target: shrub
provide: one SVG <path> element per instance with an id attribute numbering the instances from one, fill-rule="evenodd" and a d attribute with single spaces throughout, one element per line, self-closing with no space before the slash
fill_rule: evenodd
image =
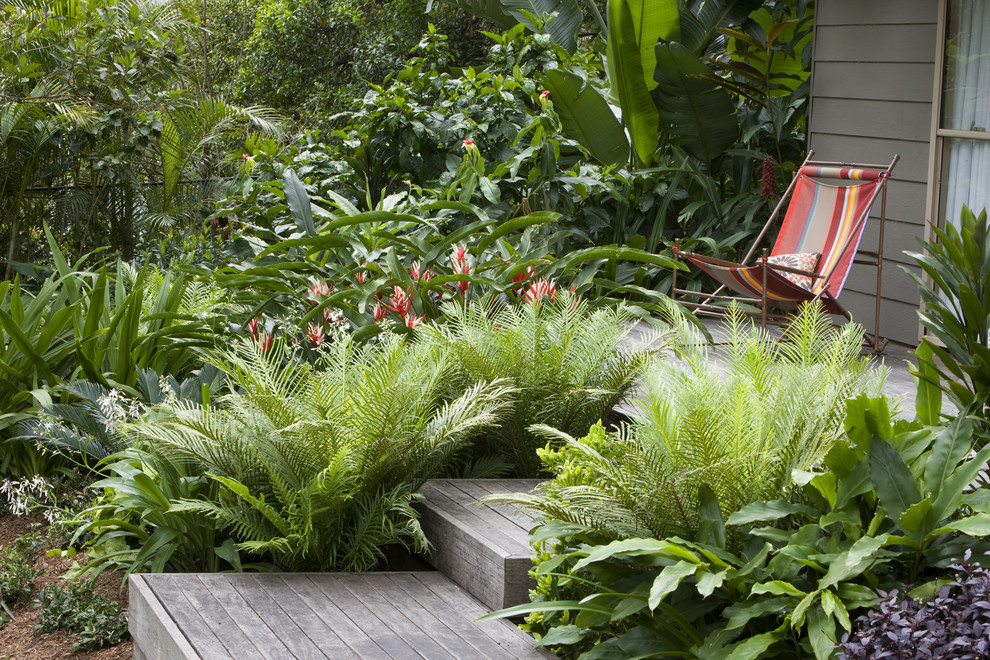
<path id="1" fill-rule="evenodd" d="M 33 557 L 40 546 L 45 542 L 39 534 L 31 534 L 19 537 L 9 547 L 0 547 L 0 628 L 6 621 L 6 616 L 10 615 L 9 605 L 22 601 L 26 601 L 34 589 L 35 580 L 44 572 L 33 567 Z"/>
<path id="2" fill-rule="evenodd" d="M 557 475 L 541 497 L 519 499 L 548 516 L 584 526 L 613 539 L 674 534 L 694 535 L 704 520 L 699 503 L 699 490 L 706 484 L 714 494 L 719 508 L 726 516 L 752 502 L 784 496 L 791 490 L 793 472 L 809 470 L 821 461 L 841 432 L 846 399 L 862 391 L 878 393 L 884 372 L 872 373 L 867 359 L 858 357 L 863 331 L 852 323 L 836 330 L 818 307 L 806 307 L 788 329 L 789 341 L 775 342 L 737 311 L 729 317 L 724 362 L 713 361 L 699 332 L 675 311 L 672 317 L 682 336 L 675 348 L 678 360 L 655 361 L 645 370 L 645 391 L 632 404 L 632 421 L 605 441 L 595 434 L 582 441 L 557 433 L 567 444 L 558 451 L 540 452 L 546 468 Z"/>
<path id="3" fill-rule="evenodd" d="M 215 409 L 181 401 L 162 407 L 163 419 L 132 425 L 139 452 L 110 467 L 119 475 L 95 484 L 106 489 L 108 502 L 90 512 L 96 517 L 83 528 L 99 533 L 96 545 L 127 533 L 145 548 L 129 556 L 132 570 L 146 564 L 160 571 L 164 563 L 144 528 L 154 529 L 169 552 L 195 550 L 202 558 L 217 553 L 238 570 L 241 566 L 238 549 L 249 558 L 266 558 L 285 570 L 367 570 L 383 562 L 391 545 L 424 551 L 427 543 L 411 505 L 422 482 L 440 473 L 465 447 L 475 432 L 496 422 L 508 389 L 502 383 L 481 384 L 449 397 L 453 366 L 448 356 L 424 346 L 409 345 L 396 336 L 385 336 L 361 349 L 349 340 L 327 347 L 320 369 L 297 361 L 282 341 L 268 346 L 247 341 L 217 361 L 237 386 L 237 392 L 218 399 Z M 163 497 L 160 489 L 175 482 L 198 485 L 183 496 L 173 489 Z M 153 469 L 161 465 L 181 470 L 184 477 L 166 479 Z"/>
<path id="4" fill-rule="evenodd" d="M 217 6 L 212 40 L 217 49 L 216 82 L 240 102 L 267 105 L 293 113 L 302 123 L 324 127 L 332 125 L 331 117 L 345 109 L 350 100 L 363 96 L 370 83 L 383 83 L 416 43 L 431 21 L 439 31 L 452 36 L 452 43 L 460 65 L 470 64 L 484 53 L 478 44 L 483 39 L 471 29 L 468 17 L 439 5 L 428 15 L 423 0 L 333 0 L 329 2 L 306 0 L 302 2 L 225 0 Z"/>
<path id="5" fill-rule="evenodd" d="M 954 580 L 941 588 L 935 597 L 922 603 L 908 597 L 901 597 L 897 590 L 882 594 L 878 609 L 856 619 L 856 629 L 843 635 L 839 657 L 844 660 L 866 660 L 870 658 L 888 658 L 892 660 L 914 660 L 918 658 L 954 658 L 960 660 L 976 660 L 990 656 L 990 574 L 987 570 L 964 561 L 948 567 L 958 572 Z"/>
<path id="6" fill-rule="evenodd" d="M 65 586 L 54 585 L 41 590 L 34 604 L 39 611 L 39 621 L 34 630 L 50 633 L 62 630 L 79 637 L 72 647 L 73 651 L 90 651 L 119 644 L 129 638 L 127 619 L 120 604 L 103 595 L 95 594 L 90 583 L 82 581 L 68 582 Z"/>
<path id="7" fill-rule="evenodd" d="M 552 542 L 552 554 L 537 569 L 547 600 L 502 611 L 499 617 L 537 611 L 543 617 L 531 625 L 542 634 L 541 644 L 561 647 L 565 657 L 595 658 L 673 656 L 752 658 L 771 657 L 833 659 L 839 626 L 849 632 L 855 611 L 874 606 L 878 593 L 917 583 L 912 595 L 923 598 L 939 590 L 946 566 L 968 549 L 980 554 L 989 550 L 990 507 L 984 492 L 969 488 L 990 454 L 990 447 L 974 453 L 973 420 L 960 415 L 947 427 L 926 427 L 917 422 L 891 421 L 885 400 L 860 397 L 851 402 L 845 424 L 847 436 L 835 442 L 819 468 L 794 472 L 794 490 L 789 498 L 750 503 L 723 521 L 714 492 L 703 485 L 698 497 L 703 523 L 691 539 L 687 535 L 613 540 L 588 531 L 588 523 L 551 520 L 534 532 L 534 542 Z M 739 539 L 734 550 L 727 543 L 734 535 Z"/>
<path id="8" fill-rule="evenodd" d="M 944 229 L 933 227 L 937 241 L 921 242 L 926 254 L 908 253 L 921 267 L 927 280 L 907 270 L 918 285 L 925 305 L 920 313 L 921 321 L 930 334 L 924 338 L 917 351 L 919 366 L 917 373 L 924 380 L 943 390 L 960 411 L 969 408 L 983 420 L 990 418 L 990 276 L 990 229 L 986 209 L 977 216 L 964 206 L 958 226 L 949 222 Z M 937 417 L 941 401 L 940 396 L 931 405 Z"/>
<path id="9" fill-rule="evenodd" d="M 516 389 L 504 420 L 498 428 L 485 430 L 473 444 L 475 457 L 496 457 L 511 466 L 514 476 L 536 477 L 540 471 L 537 450 L 548 442 L 545 436 L 529 429 L 536 424 L 547 425 L 575 435 L 585 434 L 596 421 L 609 417 L 617 404 L 632 390 L 649 358 L 660 349 L 655 337 L 645 337 L 641 347 L 619 347 L 634 327 L 634 315 L 624 307 L 591 309 L 586 302 L 564 292 L 558 294 L 552 282 L 538 281 L 520 286 L 522 305 L 503 304 L 493 299 L 484 299 L 465 305 L 447 303 L 442 320 L 418 336 L 423 340 L 453 354 L 459 378 L 467 388 L 498 379 L 510 383 Z"/>

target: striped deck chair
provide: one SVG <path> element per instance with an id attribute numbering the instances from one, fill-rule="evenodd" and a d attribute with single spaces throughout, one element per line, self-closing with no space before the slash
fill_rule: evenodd
<path id="1" fill-rule="evenodd" d="M 900 157 L 895 155 L 889 165 L 861 165 L 810 160 L 815 152 L 810 152 L 752 247 L 740 264 L 685 251 L 677 243 L 673 246 L 675 259 L 687 259 L 722 285 L 714 294 L 707 294 L 677 288 L 677 269 L 673 274 L 672 297 L 693 310 L 696 315 L 718 316 L 725 312 L 725 301 L 732 300 L 758 306 L 762 324 L 785 322 L 785 312 L 794 310 L 801 302 L 821 300 L 825 311 L 851 319 L 851 315 L 838 301 L 853 262 L 877 267 L 876 311 L 874 334 L 867 333 L 867 342 L 876 353 L 882 352 L 888 340 L 879 338 L 879 318 L 883 236 L 886 206 L 886 182 Z M 879 244 L 877 251 L 858 250 L 872 206 L 879 196 L 881 200 Z M 774 247 L 753 261 L 758 246 L 775 223 L 785 203 L 787 207 Z M 702 302 L 685 302 L 684 297 L 705 298 Z M 739 295 L 723 295 L 727 289 Z"/>

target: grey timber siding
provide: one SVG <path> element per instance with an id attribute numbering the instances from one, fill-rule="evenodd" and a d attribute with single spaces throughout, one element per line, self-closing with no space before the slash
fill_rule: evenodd
<path id="1" fill-rule="evenodd" d="M 817 159 L 877 163 L 887 163 L 895 152 L 902 156 L 889 186 L 884 252 L 881 335 L 909 344 L 917 343 L 919 329 L 917 313 L 921 301 L 915 285 L 899 266 L 914 263 L 902 251 L 918 249 L 916 238 L 925 236 L 927 185 L 937 38 L 938 1 L 932 0 L 820 0 L 816 5 L 809 141 Z M 855 318 L 869 328 L 873 326 L 876 269 L 854 265 L 841 298 Z M 862 243 L 863 249 L 876 249 L 877 226 L 868 226 Z M 874 217 L 879 213 L 879 200 L 874 209 Z"/>

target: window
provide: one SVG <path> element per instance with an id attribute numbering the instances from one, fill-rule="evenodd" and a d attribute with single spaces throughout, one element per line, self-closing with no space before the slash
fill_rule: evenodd
<path id="1" fill-rule="evenodd" d="M 957 222 L 964 204 L 976 213 L 990 206 L 990 95 L 990 0 L 943 0 L 945 45 L 940 64 L 941 94 L 938 100 L 934 145 L 936 195 L 934 212 L 940 223 Z"/>

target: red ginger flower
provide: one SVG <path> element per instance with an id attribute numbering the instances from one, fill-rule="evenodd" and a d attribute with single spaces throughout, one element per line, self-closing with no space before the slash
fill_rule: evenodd
<path id="1" fill-rule="evenodd" d="M 410 266 L 410 273 L 415 280 L 420 281 L 429 281 L 433 276 L 432 269 L 428 268 L 423 270 L 419 261 L 417 260 Z"/>
<path id="2" fill-rule="evenodd" d="M 527 304 L 538 303 L 545 297 L 549 297 L 551 302 L 555 301 L 557 292 L 556 284 L 552 281 L 541 278 L 535 282 L 530 284 L 523 294 L 523 299 Z"/>
<path id="3" fill-rule="evenodd" d="M 376 303 L 373 309 L 373 313 L 376 324 L 382 320 L 386 317 L 388 311 L 386 307 L 380 303 Z"/>
<path id="4" fill-rule="evenodd" d="M 255 342 L 263 354 L 266 353 L 271 349 L 273 342 L 273 335 L 268 332 L 262 332 L 255 338 Z"/>
<path id="5" fill-rule="evenodd" d="M 256 338 L 257 331 L 259 323 L 259 319 L 256 317 L 250 320 L 247 324 L 247 328 L 249 331 L 252 339 Z"/>
<path id="6" fill-rule="evenodd" d="M 469 274 L 471 270 L 470 262 L 466 254 L 466 246 L 455 246 L 450 258 L 454 274 L 463 275 Z M 452 284 L 460 291 L 463 300 L 470 285 L 469 281 L 460 281 Z"/>
<path id="7" fill-rule="evenodd" d="M 412 315 L 408 316 L 405 320 L 405 324 L 411 329 L 415 329 L 422 325 L 425 319 L 425 315 L 422 314 L 418 315 Z"/>
<path id="8" fill-rule="evenodd" d="M 411 307 L 411 301 L 408 293 L 399 286 L 395 284 L 394 290 L 385 305 L 389 309 L 404 319 L 408 313 Z"/>
<path id="9" fill-rule="evenodd" d="M 325 338 L 325 333 L 323 327 L 310 321 L 307 333 L 315 348 L 317 347 L 322 343 Z"/>
<path id="10" fill-rule="evenodd" d="M 327 296 L 332 292 L 333 288 L 332 286 L 328 286 L 325 280 L 320 280 L 312 279 L 308 287 L 310 297 L 313 301 L 318 302 L 319 298 Z"/>

